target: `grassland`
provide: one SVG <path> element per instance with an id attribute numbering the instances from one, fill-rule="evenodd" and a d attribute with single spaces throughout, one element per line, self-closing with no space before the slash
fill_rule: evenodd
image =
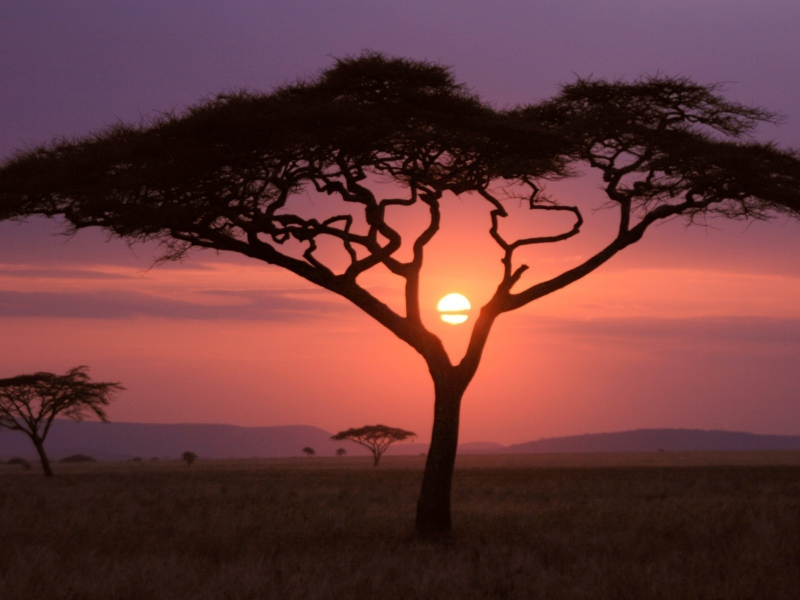
<path id="1" fill-rule="evenodd" d="M 377 469 L 366 458 L 229 461 L 200 461 L 191 467 L 177 461 L 56 465 L 56 477 L 48 481 L 38 472 L 0 466 L 0 596 L 3 600 L 162 599 L 479 599 L 795 599 L 800 597 L 800 452 L 773 453 L 520 456 L 460 456 L 454 486 L 455 535 L 448 543 L 414 541 L 411 528 L 424 459 L 386 456 Z"/>

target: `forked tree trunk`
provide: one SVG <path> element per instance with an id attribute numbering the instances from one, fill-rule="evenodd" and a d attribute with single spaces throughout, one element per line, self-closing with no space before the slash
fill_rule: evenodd
<path id="1" fill-rule="evenodd" d="M 39 455 L 44 473 L 46 477 L 52 477 L 53 475 L 49 460 L 44 449 L 43 440 L 37 437 L 31 437 L 32 440 L 37 451 Z"/>
<path id="2" fill-rule="evenodd" d="M 418 500 L 416 522 L 416 533 L 422 537 L 436 537 L 448 534 L 451 530 L 451 488 L 458 441 L 460 405 L 467 383 L 454 376 L 434 376 L 435 396 L 434 420 L 430 447 L 427 458 L 420 495 Z"/>

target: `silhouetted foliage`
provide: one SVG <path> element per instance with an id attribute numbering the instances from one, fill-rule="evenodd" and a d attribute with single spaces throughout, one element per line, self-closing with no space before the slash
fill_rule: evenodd
<path id="1" fill-rule="evenodd" d="M 56 142 L 17 154 L 0 166 L 0 219 L 23 219 L 32 215 L 61 216 L 72 231 L 94 226 L 130 241 L 158 240 L 164 249 L 160 260 L 180 259 L 193 247 L 237 252 L 286 269 L 349 300 L 417 351 L 426 361 L 435 389 L 434 424 L 417 511 L 417 531 L 427 536 L 450 531 L 450 489 L 456 453 L 461 400 L 478 367 L 495 319 L 577 281 L 641 238 L 651 225 L 681 215 L 691 223 L 713 215 L 758 220 L 781 213 L 796 217 L 800 212 L 800 162 L 796 153 L 748 137 L 758 123 L 776 121 L 773 113 L 724 100 L 717 85 L 699 85 L 687 79 L 658 76 L 629 82 L 579 79 L 549 101 L 498 111 L 472 93 L 441 65 L 367 53 L 338 61 L 314 79 L 282 87 L 270 93 L 240 92 L 224 94 L 180 112 L 137 126 L 119 125 L 83 139 Z M 454 364 L 440 339 L 423 324 L 419 301 L 420 276 L 425 250 L 440 228 L 441 207 L 448 194 L 466 195 L 487 205 L 487 228 L 498 249 L 502 266 L 494 294 L 479 311 L 464 357 Z M 527 266 L 514 259 L 517 249 L 569 239 L 582 231 L 582 209 L 541 193 L 542 182 L 577 174 L 579 166 L 597 170 L 604 177 L 605 204 L 618 211 L 618 228 L 605 247 L 576 266 L 542 282 L 522 280 Z M 507 199 L 521 200 L 540 216 L 555 210 L 572 217 L 572 225 L 555 234 L 508 240 L 500 230 Z M 395 311 L 359 283 L 359 276 L 377 267 L 389 271 L 404 286 L 405 310 Z M 423 221 L 416 237 L 403 241 L 393 218 L 414 205 Z M 311 191 L 324 196 L 312 217 L 294 201 Z M 398 188 L 396 196 L 385 195 L 387 181 Z"/>
<path id="2" fill-rule="evenodd" d="M 6 464 L 11 465 L 20 465 L 25 470 L 31 470 L 31 465 L 29 461 L 23 458 L 15 457 L 8 460 Z"/>
<path id="3" fill-rule="evenodd" d="M 118 382 L 91 382 L 86 366 L 72 368 L 64 375 L 42 372 L 33 373 L 0 380 L 0 429 L 5 428 L 22 432 L 30 438 L 39 454 L 45 475 L 49 477 L 53 475 L 44 447 L 44 442 L 56 417 L 62 416 L 75 421 L 81 421 L 87 413 L 92 413 L 105 423 L 107 418 L 104 408 L 110 403 L 114 393 L 124 389 Z"/>
<path id="4" fill-rule="evenodd" d="M 310 457 L 315 455 L 315 451 L 313 448 L 309 447 L 304 447 L 301 451 L 309 457 Z"/>
<path id="5" fill-rule="evenodd" d="M 373 465 L 377 466 L 383 453 L 388 449 L 391 444 L 400 441 L 404 441 L 416 437 L 416 433 L 401 429 L 388 427 L 384 425 L 375 425 L 373 426 L 365 426 L 358 428 L 352 428 L 338 433 L 330 438 L 333 440 L 348 440 L 356 443 L 369 449 L 373 456 Z"/>
<path id="6" fill-rule="evenodd" d="M 190 451 L 185 451 L 180 458 L 190 466 L 196 462 L 199 456 L 195 453 Z"/>
<path id="7" fill-rule="evenodd" d="M 338 448 L 336 451 L 336 455 L 340 457 L 346 455 L 347 453 L 346 449 L 342 448 Z"/>
<path id="8" fill-rule="evenodd" d="M 73 454 L 58 461 L 61 463 L 76 463 L 97 462 L 96 459 L 90 456 L 82 454 Z"/>

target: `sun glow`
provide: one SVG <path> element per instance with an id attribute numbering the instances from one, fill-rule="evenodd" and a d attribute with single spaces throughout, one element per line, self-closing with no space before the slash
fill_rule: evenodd
<path id="1" fill-rule="evenodd" d="M 442 321 L 454 325 L 461 324 L 467 321 L 468 316 L 465 312 L 471 309 L 471 305 L 468 299 L 461 294 L 455 293 L 450 293 L 443 297 L 438 303 L 437 308 L 441 315 Z"/>

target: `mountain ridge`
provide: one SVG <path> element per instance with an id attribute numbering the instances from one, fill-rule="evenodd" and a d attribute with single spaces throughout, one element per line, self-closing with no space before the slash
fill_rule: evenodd
<path id="1" fill-rule="evenodd" d="M 738 431 L 673 428 L 650 428 L 549 438 L 506 446 L 504 452 L 515 453 L 607 452 L 691 451 L 746 451 L 769 450 L 800 450 L 800 435 L 784 435 L 758 434 Z"/>
<path id="2" fill-rule="evenodd" d="M 47 453 L 54 461 L 74 453 L 87 454 L 101 460 L 122 460 L 134 458 L 177 458 L 187 449 L 205 458 L 240 458 L 301 456 L 303 447 L 312 447 L 318 456 L 334 456 L 337 448 L 345 448 L 348 455 L 362 456 L 369 454 L 367 450 L 355 444 L 330 440 L 331 433 L 317 427 L 306 425 L 289 425 L 265 427 L 251 427 L 221 424 L 155 424 L 120 422 L 103 423 L 87 421 L 77 423 L 65 420 L 56 420 L 46 441 Z M 800 450 L 800 435 L 773 435 L 715 430 L 662 428 L 554 437 L 505 446 L 494 442 L 472 442 L 459 445 L 459 454 L 562 453 L 685 451 L 725 451 Z M 0 435 L 0 460 L 17 456 L 35 459 L 35 452 L 28 438 L 19 432 L 3 431 Z M 426 454 L 428 443 L 395 443 L 388 452 L 397 455 Z"/>

